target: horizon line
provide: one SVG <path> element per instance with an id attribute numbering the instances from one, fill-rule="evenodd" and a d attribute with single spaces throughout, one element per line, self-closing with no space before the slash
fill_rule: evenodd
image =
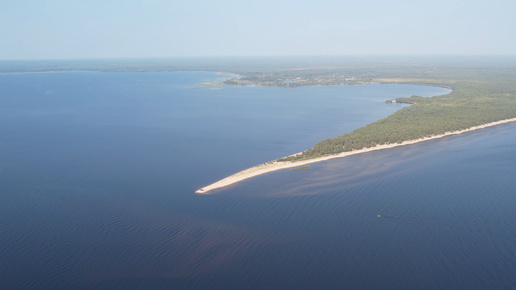
<path id="1" fill-rule="evenodd" d="M 414 53 L 410 54 L 374 54 L 317 54 L 295 55 L 297 54 L 289 55 L 210 55 L 188 56 L 131 56 L 119 57 L 115 56 L 109 57 L 75 57 L 53 58 L 18 58 L 0 59 L 0 61 L 75 61 L 79 60 L 83 61 L 88 60 L 148 60 L 171 59 L 217 59 L 240 58 L 324 58 L 347 57 L 516 57 L 516 54 L 470 54 L 448 53 L 422 53 L 418 54 Z"/>

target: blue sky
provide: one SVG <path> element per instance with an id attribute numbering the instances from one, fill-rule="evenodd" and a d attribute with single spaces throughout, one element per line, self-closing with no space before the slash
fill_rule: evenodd
<path id="1" fill-rule="evenodd" d="M 0 59 L 48 59 L 71 58 L 219 56 L 288 55 L 439 54 L 516 54 L 516 0 L 435 0 L 431 1 L 405 0 L 378 1 L 296 0 L 252 1 L 238 0 L 148 0 L 144 1 L 92 0 L 21 0 L 11 1 L 3 0 L 0 11 Z"/>

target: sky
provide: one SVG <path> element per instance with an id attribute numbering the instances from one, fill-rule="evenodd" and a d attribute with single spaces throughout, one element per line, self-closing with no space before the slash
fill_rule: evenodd
<path id="1" fill-rule="evenodd" d="M 439 54 L 482 55 L 516 55 L 516 1 L 512 0 L 384 0 L 310 0 L 122 0 L 0 0 L 0 60 L 93 58 L 235 56 L 302 55 L 416 55 Z"/>

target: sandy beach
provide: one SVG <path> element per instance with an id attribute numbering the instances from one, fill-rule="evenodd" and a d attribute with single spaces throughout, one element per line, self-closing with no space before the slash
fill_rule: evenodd
<path id="1" fill-rule="evenodd" d="M 241 181 L 253 177 L 278 170 L 296 167 L 318 162 L 324 161 L 336 158 L 340 158 L 357 154 L 386 149 L 401 146 L 413 144 L 426 141 L 440 138 L 452 135 L 456 135 L 497 125 L 516 121 L 516 118 L 512 118 L 473 127 L 463 130 L 451 132 L 448 132 L 444 134 L 407 141 L 401 143 L 378 145 L 374 147 L 366 148 L 318 158 L 300 161 L 286 162 L 272 161 L 244 170 L 213 183 L 198 190 L 194 193 L 201 194 L 206 194 L 215 189 L 218 189 Z"/>

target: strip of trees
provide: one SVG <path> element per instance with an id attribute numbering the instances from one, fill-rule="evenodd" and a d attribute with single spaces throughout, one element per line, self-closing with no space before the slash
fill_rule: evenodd
<path id="1" fill-rule="evenodd" d="M 428 98 L 414 96 L 410 98 L 397 98 L 397 102 L 409 103 L 414 104 L 409 107 L 403 108 L 392 115 L 346 134 L 337 137 L 324 140 L 318 143 L 312 148 L 305 151 L 300 155 L 281 159 L 281 161 L 310 159 L 360 149 L 372 147 L 378 145 L 398 143 L 470 128 L 476 126 L 507 119 L 516 118 L 516 85 L 511 81 L 499 79 L 490 83 L 460 82 L 453 85 L 454 91 L 447 95 Z"/>

